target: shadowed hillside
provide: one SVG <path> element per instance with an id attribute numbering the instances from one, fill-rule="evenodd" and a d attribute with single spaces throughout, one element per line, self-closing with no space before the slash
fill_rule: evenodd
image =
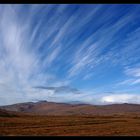
<path id="1" fill-rule="evenodd" d="M 19 115 L 15 112 L 9 111 L 3 110 L 5 109 L 0 109 L 0 117 L 15 117 Z"/>

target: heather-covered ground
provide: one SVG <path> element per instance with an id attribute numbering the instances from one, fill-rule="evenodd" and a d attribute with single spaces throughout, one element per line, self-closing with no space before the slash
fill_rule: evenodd
<path id="1" fill-rule="evenodd" d="M 16 117 L 14 116 L 6 116 L 0 117 L 0 136 L 7 135 L 5 136 L 10 135 L 10 136 L 15 135 L 29 135 L 54 136 L 104 136 L 108 135 L 115 136 L 120 136 L 125 135 L 129 136 L 133 135 L 140 135 L 140 115 L 130 114 L 126 114 L 128 115 L 122 115 L 102 116 L 26 116 L 26 115 Z"/>

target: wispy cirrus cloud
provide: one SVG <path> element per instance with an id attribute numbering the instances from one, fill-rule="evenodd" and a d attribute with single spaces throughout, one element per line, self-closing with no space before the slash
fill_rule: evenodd
<path id="1" fill-rule="evenodd" d="M 131 23 L 131 20 L 136 18 L 135 15 L 135 11 L 131 11 L 130 13 L 123 14 L 118 20 L 109 26 L 108 25 L 111 20 L 107 22 L 105 22 L 94 32 L 84 41 L 77 47 L 79 47 L 76 51 L 73 58 L 72 62 L 72 66 L 69 71 L 69 75 L 70 77 L 80 73 L 85 67 L 85 69 L 88 68 L 90 72 L 90 68 L 96 67 L 97 64 L 101 64 L 100 65 L 106 61 L 110 61 L 112 63 L 116 62 L 116 65 L 118 62 L 126 63 L 124 62 L 128 59 L 125 59 L 121 56 L 126 56 L 130 58 L 131 58 L 131 54 L 127 48 L 127 47 L 122 48 L 122 50 L 118 53 L 116 55 L 116 51 L 118 48 L 111 46 L 112 44 L 118 40 L 119 40 L 119 37 L 116 35 L 119 35 L 119 32 L 124 28 Z M 105 20 L 104 13 L 101 19 L 104 20 Z M 127 40 L 123 39 L 122 42 L 124 42 Z M 106 14 L 108 13 L 108 9 L 105 13 Z M 100 22 L 101 21 L 97 21 L 98 25 Z M 114 38 L 115 34 L 116 36 L 118 37 Z M 127 41 L 128 39 L 131 36 L 128 36 Z M 92 49 L 92 43 L 94 47 Z M 110 19 L 112 15 L 111 14 L 109 19 Z M 127 44 L 124 45 L 127 46 Z M 132 48 L 131 45 L 130 48 Z M 96 49 L 95 50 L 95 51 L 92 50 Z M 133 61 L 134 60 L 130 61 L 133 62 Z M 135 36 L 137 35 L 136 33 Z M 124 51 L 126 50 L 127 52 Z M 126 53 L 127 55 L 124 54 Z M 86 69 L 85 72 L 86 74 Z M 123 62 L 122 61 L 123 58 Z"/>
<path id="2" fill-rule="evenodd" d="M 140 59 L 139 55 L 140 51 L 139 46 L 139 38 L 140 32 L 139 23 L 140 19 L 139 12 L 139 5 L 128 5 L 124 7 L 123 5 L 109 5 L 95 4 L 91 5 L 87 4 L 83 5 L 77 4 L 73 5 L 69 4 L 60 4 L 26 5 L 0 5 L 0 13 L 1 17 L 0 24 L 0 82 L 0 99 L 10 103 L 9 97 L 11 97 L 11 103 L 18 101 L 23 98 L 21 101 L 33 100 L 34 98 L 45 99 L 50 99 L 67 101 L 80 99 L 89 102 L 94 102 L 95 97 L 91 94 L 85 93 L 81 95 L 74 95 L 73 93 L 65 95 L 57 95 L 52 92 L 51 93 L 47 91 L 32 89 L 33 86 L 75 86 L 78 88 L 102 88 L 103 90 L 116 89 L 112 88 L 116 83 L 113 81 L 120 81 L 119 87 L 125 85 L 138 85 L 140 82 L 139 78 L 140 74 L 138 64 Z"/>
<path id="3" fill-rule="evenodd" d="M 133 67 L 129 68 L 125 68 L 124 72 L 126 76 L 127 74 L 128 77 L 132 77 L 131 78 L 127 78 L 127 79 L 122 81 L 117 84 L 118 85 L 132 85 L 139 84 L 140 82 L 140 68 L 138 67 Z"/>
<path id="4" fill-rule="evenodd" d="M 140 77 L 140 68 L 139 67 L 137 68 L 129 68 L 125 70 L 125 73 L 128 75 L 135 77 Z"/>
<path id="5" fill-rule="evenodd" d="M 100 60 L 95 60 L 94 53 L 94 52 L 96 48 L 96 44 L 92 44 L 86 51 L 85 49 L 83 53 L 83 51 L 80 51 L 84 49 L 81 47 L 82 49 L 79 49 L 76 53 L 75 57 L 72 62 L 72 66 L 73 65 L 69 71 L 69 76 L 71 76 L 69 77 L 74 76 L 86 68 L 86 67 L 89 68 L 93 66 L 92 63 L 93 65 L 93 61 L 94 59 L 94 63 L 98 63 L 96 62 Z M 95 55 L 96 57 L 96 54 Z"/>

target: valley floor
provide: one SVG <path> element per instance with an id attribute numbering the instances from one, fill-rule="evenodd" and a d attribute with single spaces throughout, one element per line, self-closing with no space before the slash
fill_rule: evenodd
<path id="1" fill-rule="evenodd" d="M 114 115 L 110 116 L 30 116 L 10 117 L 0 117 L 0 135 L 3 136 L 19 136 L 25 135 L 30 136 L 28 135 L 35 136 L 86 136 L 109 136 L 107 135 L 116 136 L 139 136 L 140 134 L 140 115 Z"/>

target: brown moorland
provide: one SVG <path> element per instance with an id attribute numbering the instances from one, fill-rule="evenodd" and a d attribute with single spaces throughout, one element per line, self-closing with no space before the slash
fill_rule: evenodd
<path id="1" fill-rule="evenodd" d="M 20 135 L 20 136 L 24 135 L 29 136 L 109 136 L 136 136 L 140 135 L 140 116 L 134 115 L 126 115 L 122 116 L 120 115 L 112 116 L 114 115 L 110 116 L 30 116 L 10 117 L 0 117 L 0 135 L 3 136 L 16 136 Z"/>
<path id="2" fill-rule="evenodd" d="M 3 136 L 24 136 L 22 135 L 29 136 L 139 136 L 140 134 L 140 114 L 138 110 L 138 106 L 127 104 L 123 104 L 125 105 L 118 105 L 123 109 L 125 108 L 125 113 L 119 113 L 118 111 L 112 113 L 106 114 L 82 114 L 82 115 L 77 113 L 73 114 L 73 112 L 71 115 L 66 113 L 65 115 L 55 114 L 57 115 L 41 115 L 37 114 L 37 115 L 31 113 L 25 113 L 18 111 L 8 111 L 1 109 L 0 110 L 0 135 Z M 104 106 L 109 108 L 115 109 L 116 105 L 111 105 L 107 106 Z M 130 108 L 126 110 L 126 106 Z M 105 107 L 101 105 L 102 109 Z M 134 110 L 135 108 L 135 112 L 130 110 Z"/>

